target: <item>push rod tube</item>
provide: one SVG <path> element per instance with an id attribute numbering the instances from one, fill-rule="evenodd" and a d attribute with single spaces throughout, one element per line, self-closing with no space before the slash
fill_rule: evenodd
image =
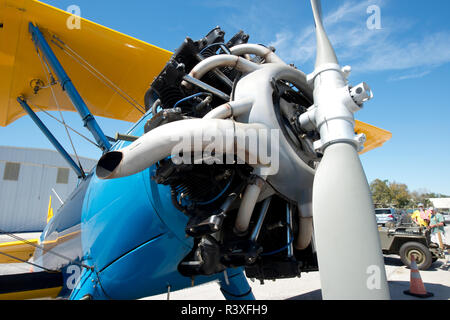
<path id="1" fill-rule="evenodd" d="M 250 73 L 262 67 L 257 64 L 240 57 L 233 55 L 217 55 L 208 58 L 204 60 L 195 66 L 192 70 L 189 75 L 194 78 L 200 79 L 207 73 L 219 67 L 231 67 L 235 69 L 244 73 Z"/>
<path id="2" fill-rule="evenodd" d="M 262 204 L 262 205 L 259 217 L 257 223 L 254 228 L 252 234 L 250 238 L 250 240 L 256 242 L 258 239 L 262 226 L 272 199 L 272 197 L 268 197 Z"/>
<path id="3" fill-rule="evenodd" d="M 33 41 L 43 54 L 58 78 L 63 90 L 66 92 L 74 106 L 80 115 L 84 123 L 84 125 L 92 134 L 97 143 L 103 151 L 108 151 L 111 147 L 111 146 L 107 138 L 99 126 L 94 117 L 90 112 L 87 106 L 70 79 L 41 32 L 38 27 L 34 26 L 30 21 L 29 26 L 29 32 L 31 33 Z"/>
<path id="4" fill-rule="evenodd" d="M 185 84 L 194 85 L 208 92 L 209 92 L 225 101 L 229 101 L 230 100 L 230 96 L 215 88 L 209 85 L 204 82 L 190 76 L 191 75 L 186 75 L 183 77 L 183 81 Z"/>
<path id="5" fill-rule="evenodd" d="M 287 203 L 286 208 L 286 215 L 287 231 L 287 235 L 288 251 L 287 255 L 289 258 L 293 256 L 293 242 L 291 238 L 294 236 L 292 231 L 293 229 L 293 206 L 291 203 Z"/>
<path id="6" fill-rule="evenodd" d="M 44 134 L 70 166 L 75 172 L 79 178 L 84 178 L 85 176 L 84 172 L 81 169 L 74 161 L 70 155 L 66 151 L 45 125 L 35 113 L 23 98 L 19 97 L 18 96 L 17 100 L 22 107 L 28 114 L 30 117 Z"/>

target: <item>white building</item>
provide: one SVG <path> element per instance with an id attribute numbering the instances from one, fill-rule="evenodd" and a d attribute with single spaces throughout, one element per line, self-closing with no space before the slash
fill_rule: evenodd
<path id="1" fill-rule="evenodd" d="M 430 198 L 429 200 L 433 203 L 433 207 L 437 209 L 438 210 L 446 211 L 450 211 L 450 198 Z"/>
<path id="2" fill-rule="evenodd" d="M 50 196 L 51 196 L 53 212 L 55 213 L 61 205 L 58 195 L 64 202 L 75 188 L 78 182 L 77 176 L 58 152 L 51 150 L 10 147 L 0 147 L 0 230 L 7 232 L 31 232 L 42 231 L 46 224 Z M 85 171 L 90 171 L 96 163 L 96 160 L 80 157 L 80 161 Z"/>

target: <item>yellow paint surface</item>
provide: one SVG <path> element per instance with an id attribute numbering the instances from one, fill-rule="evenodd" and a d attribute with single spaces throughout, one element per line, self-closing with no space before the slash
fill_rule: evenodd
<path id="1" fill-rule="evenodd" d="M 52 298 L 56 298 L 61 291 L 63 287 L 55 287 L 57 288 L 52 288 L 35 290 L 19 292 L 0 294 L 0 300 L 26 300 L 35 299 Z"/>
<path id="2" fill-rule="evenodd" d="M 13 256 L 26 261 L 31 258 L 34 253 L 35 249 L 34 245 L 38 244 L 38 239 L 32 239 L 26 241 L 32 244 L 28 244 L 22 241 L 10 242 L 4 243 L 0 243 L 0 252 Z M 21 261 L 14 259 L 8 257 L 0 254 L 0 263 L 22 263 Z"/>
<path id="3" fill-rule="evenodd" d="M 95 77 L 51 41 L 55 35 L 142 106 L 144 106 L 144 96 L 151 83 L 164 67 L 172 53 L 84 19 L 81 19 L 80 29 L 68 29 L 67 23 L 72 16 L 66 12 L 34 0 L 0 0 L 0 22 L 4 24 L 0 31 L 0 126 L 6 126 L 26 114 L 15 99 L 22 94 L 32 105 L 36 105 L 46 110 L 57 110 L 50 88 L 42 89 L 35 95 L 30 82 L 39 78 L 47 87 L 48 82 L 27 27 L 30 21 L 39 27 L 77 89 L 94 115 L 134 122 L 143 115 L 111 89 Z M 58 102 L 63 110 L 76 111 L 59 84 L 53 86 Z"/>
<path id="4" fill-rule="evenodd" d="M 374 126 L 357 120 L 356 122 L 355 131 L 357 134 L 364 133 L 368 139 L 364 145 L 365 147 L 361 154 L 363 154 L 381 146 L 392 138 L 392 133 Z"/>

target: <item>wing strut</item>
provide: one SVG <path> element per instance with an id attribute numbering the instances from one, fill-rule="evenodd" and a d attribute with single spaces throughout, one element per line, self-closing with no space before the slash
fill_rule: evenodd
<path id="1" fill-rule="evenodd" d="M 49 140 L 78 176 L 78 178 L 84 178 L 85 176 L 83 171 L 74 161 L 64 148 L 48 129 L 45 125 L 35 113 L 24 99 L 23 97 L 18 97 L 17 100 L 24 110 L 28 113 L 31 118 L 44 134 Z"/>
<path id="2" fill-rule="evenodd" d="M 35 26 L 30 21 L 29 26 L 29 31 L 35 44 L 44 56 L 57 76 L 62 88 L 67 94 L 75 107 L 82 118 L 85 127 L 91 132 L 100 148 L 104 151 L 108 151 L 111 147 L 110 143 L 98 124 L 94 117 L 89 110 L 87 106 L 75 87 L 59 61 L 48 44 L 45 38 L 37 26 Z"/>

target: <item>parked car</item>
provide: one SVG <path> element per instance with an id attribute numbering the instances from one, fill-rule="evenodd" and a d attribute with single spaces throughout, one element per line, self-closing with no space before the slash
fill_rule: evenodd
<path id="1" fill-rule="evenodd" d="M 444 213 L 442 213 L 443 217 L 444 217 L 444 221 L 447 226 L 450 226 L 450 213 L 448 212 Z"/>
<path id="2" fill-rule="evenodd" d="M 386 224 L 391 225 L 391 226 L 396 224 L 397 223 L 397 219 L 396 210 L 393 208 L 377 208 L 376 210 L 375 208 L 375 213 L 377 221 L 377 224 L 382 226 L 386 226 Z"/>
<path id="3" fill-rule="evenodd" d="M 402 263 L 409 267 L 411 263 L 411 255 L 414 255 L 417 265 L 420 270 L 425 270 L 429 269 L 433 262 L 440 258 L 445 258 L 444 252 L 435 244 L 431 242 L 425 230 L 417 226 L 400 226 L 395 228 L 379 227 L 379 232 L 382 249 L 384 254 L 396 254 L 400 256 Z"/>

